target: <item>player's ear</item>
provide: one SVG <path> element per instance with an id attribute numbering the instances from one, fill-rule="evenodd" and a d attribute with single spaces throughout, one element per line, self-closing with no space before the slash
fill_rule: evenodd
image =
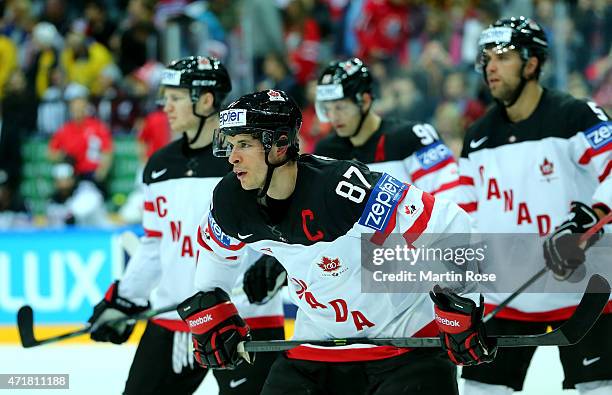
<path id="1" fill-rule="evenodd" d="M 213 108 L 214 102 L 214 96 L 212 92 L 203 92 L 200 96 L 198 103 L 199 107 L 204 111 L 206 111 Z"/>
<path id="2" fill-rule="evenodd" d="M 531 56 L 527 61 L 524 68 L 523 75 L 527 80 L 535 79 L 539 65 L 540 62 L 538 58 L 534 56 Z"/>

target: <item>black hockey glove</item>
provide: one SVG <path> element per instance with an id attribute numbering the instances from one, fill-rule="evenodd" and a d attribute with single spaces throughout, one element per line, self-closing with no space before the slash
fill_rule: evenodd
<path id="1" fill-rule="evenodd" d="M 92 316 L 87 320 L 93 327 L 90 336 L 92 340 L 100 342 L 111 342 L 115 344 L 121 344 L 128 340 L 134 328 L 135 323 L 124 322 L 112 324 L 106 324 L 105 322 L 111 320 L 125 317 L 140 313 L 148 309 L 150 305 L 144 306 L 139 306 L 128 300 L 119 296 L 118 293 L 119 281 L 115 281 L 108 289 L 103 299 L 95 306 Z"/>
<path id="2" fill-rule="evenodd" d="M 596 233 L 587 241 L 584 249 L 580 247 L 580 237 L 598 223 L 598 216 L 592 208 L 580 202 L 572 202 L 568 219 L 558 226 L 543 244 L 544 256 L 547 267 L 552 271 L 555 277 L 559 280 L 566 280 L 585 260 L 585 250 L 589 248 L 601 238 L 603 233 L 603 228 Z"/>
<path id="3" fill-rule="evenodd" d="M 484 325 L 482 321 L 484 306 L 482 296 L 479 307 L 471 300 L 443 290 L 440 286 L 436 285 L 430 295 L 435 305 L 435 320 L 439 329 L 442 346 L 453 363 L 465 366 L 476 365 L 494 360 L 497 350 L 496 342 L 492 338 L 487 338 Z"/>
<path id="4" fill-rule="evenodd" d="M 250 363 L 254 356 L 244 353 L 238 353 L 238 345 L 242 342 L 250 339 L 250 329 L 239 315 L 236 308 L 229 298 L 228 294 L 218 287 L 214 291 L 204 292 L 199 292 L 181 303 L 176 310 L 188 326 L 192 334 L 195 360 L 203 367 L 217 369 L 233 369 L 245 360 Z"/>
<path id="5" fill-rule="evenodd" d="M 285 269 L 274 257 L 263 255 L 245 272 L 243 280 L 243 289 L 250 303 L 257 304 L 264 304 L 270 300 L 287 282 L 287 275 Z"/>

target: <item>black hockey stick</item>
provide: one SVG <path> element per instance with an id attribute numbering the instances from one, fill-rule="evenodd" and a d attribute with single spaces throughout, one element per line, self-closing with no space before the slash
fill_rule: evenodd
<path id="1" fill-rule="evenodd" d="M 29 305 L 24 305 L 19 310 L 17 314 L 17 324 L 22 345 L 25 348 L 30 348 L 71 338 L 90 333 L 95 327 L 88 323 L 83 328 L 70 332 L 44 339 L 36 339 L 34 333 L 33 310 Z M 176 310 L 177 305 L 173 305 L 164 308 L 149 310 L 143 312 L 135 315 L 123 317 L 103 322 L 106 324 L 111 324 L 143 320 L 147 320 L 157 315 Z"/>
<path id="2" fill-rule="evenodd" d="M 607 304 L 610 293 L 610 284 L 602 276 L 595 274 L 590 279 L 584 294 L 573 315 L 559 327 L 550 332 L 533 335 L 514 335 L 494 336 L 499 347 L 548 346 L 565 346 L 575 344 L 581 340 L 594 324 Z M 422 338 L 410 337 L 408 338 L 382 338 L 376 339 L 354 338 L 326 340 L 268 341 L 248 341 L 241 344 L 239 351 L 254 352 L 272 352 L 285 351 L 300 345 L 309 345 L 329 347 L 357 344 L 372 344 L 382 346 L 388 346 L 416 348 L 421 347 L 441 347 L 439 337 L 428 337 Z"/>
<path id="3" fill-rule="evenodd" d="M 498 305 L 483 318 L 483 322 L 486 323 L 508 305 L 513 300 L 532 284 L 545 274 L 549 269 L 547 265 L 535 274 L 509 296 Z M 587 241 L 605 225 L 612 221 L 612 211 L 598 221 L 595 225 L 580 237 L 580 243 L 583 243 Z"/>

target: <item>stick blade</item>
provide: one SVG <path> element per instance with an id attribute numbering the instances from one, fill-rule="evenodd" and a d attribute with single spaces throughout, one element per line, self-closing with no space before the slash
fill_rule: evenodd
<path id="1" fill-rule="evenodd" d="M 35 339 L 33 331 L 33 312 L 32 308 L 28 305 L 24 305 L 18 310 L 17 317 L 17 324 L 21 342 L 24 348 L 28 348 L 33 347 L 37 345 L 37 341 Z"/>
<path id="2" fill-rule="evenodd" d="M 578 343 L 589 331 L 598 319 L 608 302 L 611 290 L 610 285 L 606 279 L 600 275 L 594 274 L 590 279 L 584 294 L 572 317 L 566 323 L 559 328 L 567 340 L 570 345 Z"/>

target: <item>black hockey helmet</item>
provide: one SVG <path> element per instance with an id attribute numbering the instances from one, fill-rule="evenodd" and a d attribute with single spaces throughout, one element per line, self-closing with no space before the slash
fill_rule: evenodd
<path id="1" fill-rule="evenodd" d="M 266 90 L 261 92 L 251 93 L 243 96 L 230 104 L 227 108 L 220 112 L 219 127 L 213 139 L 213 152 L 215 156 L 228 157 L 231 153 L 231 147 L 226 140 L 226 136 L 234 136 L 240 134 L 251 134 L 256 136 L 262 143 L 267 154 L 274 144 L 279 147 L 288 146 L 288 157 L 293 158 L 297 157 L 299 150 L 298 134 L 302 121 L 301 111 L 295 101 L 284 92 L 279 90 Z"/>
<path id="2" fill-rule="evenodd" d="M 357 103 L 361 102 L 363 93 L 372 93 L 373 80 L 370 72 L 367 66 L 358 58 L 353 58 L 343 61 L 335 61 L 330 63 L 322 72 L 317 82 L 316 107 L 318 117 L 323 121 L 328 121 L 327 117 L 321 106 L 320 102 L 337 100 L 349 98 Z"/>
<path id="3" fill-rule="evenodd" d="M 548 56 L 548 42 L 545 33 L 539 24 L 532 19 L 521 16 L 502 19 L 496 21 L 481 33 L 478 44 L 479 48 L 479 54 L 476 65 L 477 69 L 482 71 L 486 66 L 488 61 L 484 49 L 493 49 L 498 52 L 504 52 L 510 50 L 516 50 L 524 61 L 533 56 L 538 58 L 540 65 L 537 73 L 539 74 L 542 65 L 546 60 Z"/>
<path id="4" fill-rule="evenodd" d="M 225 66 L 217 59 L 213 57 L 195 56 L 190 56 L 172 61 L 163 72 L 161 80 L 161 86 L 184 88 L 189 89 L 191 99 L 193 103 L 197 102 L 203 92 L 212 92 L 215 98 L 214 107 L 219 108 L 229 92 L 232 90 L 231 80 Z"/>

